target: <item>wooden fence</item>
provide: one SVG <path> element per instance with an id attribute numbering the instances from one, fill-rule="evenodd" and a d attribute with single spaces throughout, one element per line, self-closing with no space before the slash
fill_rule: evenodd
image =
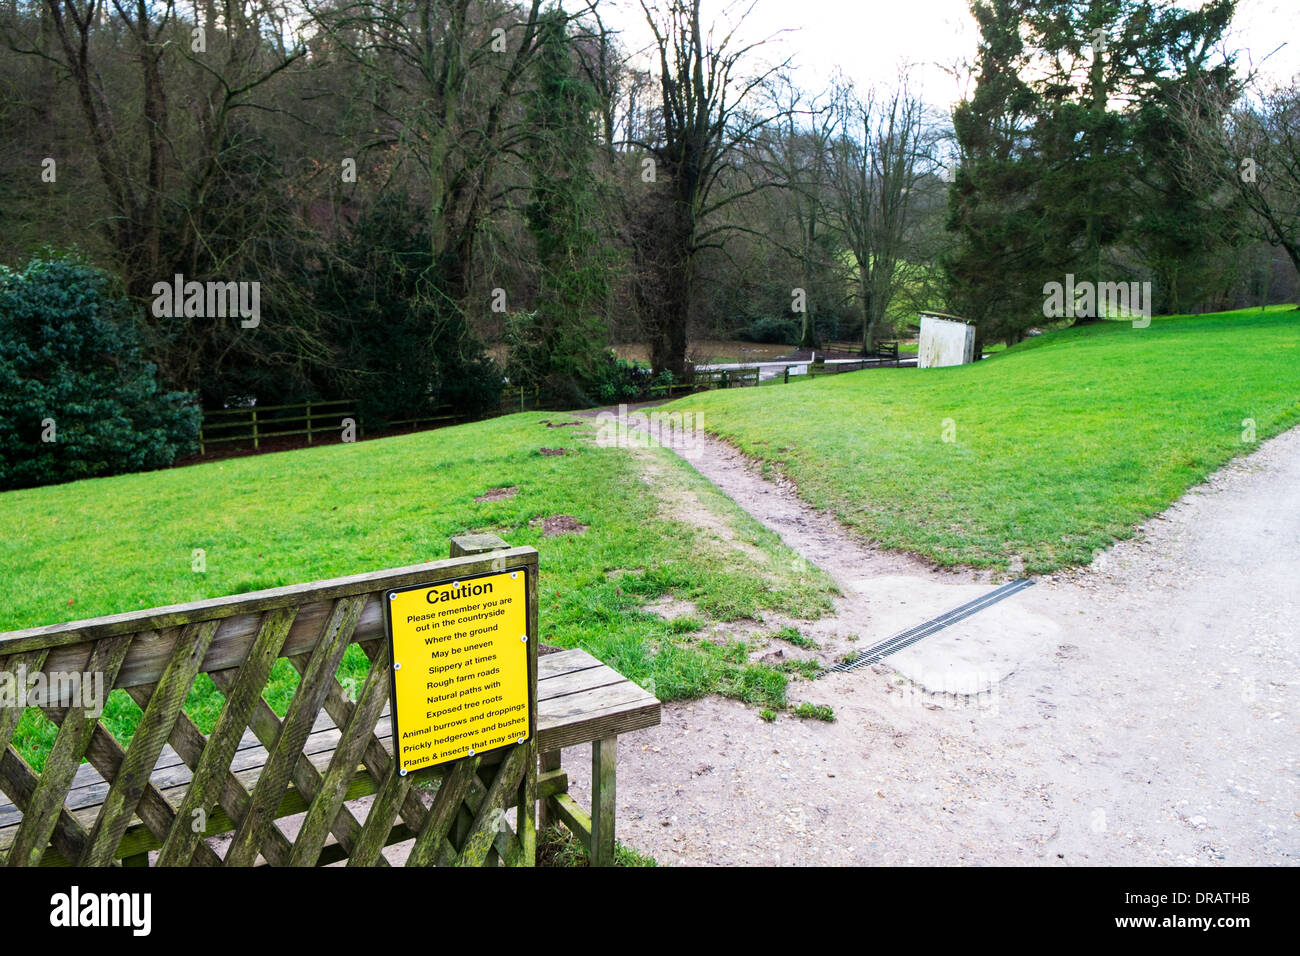
<path id="1" fill-rule="evenodd" d="M 319 436 L 338 436 L 348 419 L 354 424 L 357 439 L 364 437 L 365 425 L 354 398 L 272 406 L 254 406 L 205 410 L 199 434 L 199 453 L 205 455 L 209 446 L 234 442 L 250 442 L 256 450 L 265 439 L 305 436 L 309 445 Z M 696 373 L 694 382 L 651 386 L 649 391 L 652 398 L 669 398 L 701 389 L 758 383 L 758 369 L 750 368 L 727 372 L 703 371 Z M 560 410 L 560 404 L 543 399 L 538 388 L 515 387 L 503 391 L 497 416 L 536 410 Z M 466 416 L 456 414 L 450 406 L 443 406 L 431 416 L 386 422 L 388 428 L 446 425 L 468 420 Z"/>
<path id="2" fill-rule="evenodd" d="M 364 433 L 364 424 L 353 399 L 343 399 L 274 406 L 251 406 L 204 411 L 199 439 L 201 455 L 205 453 L 207 446 L 227 442 L 250 442 L 256 450 L 264 439 L 304 435 L 310 445 L 316 436 L 338 436 L 350 419 L 359 439 Z M 449 407 L 443 407 L 432 416 L 388 422 L 391 427 L 413 426 L 453 422 L 460 419 Z"/>
<path id="3" fill-rule="evenodd" d="M 533 864 L 536 850 L 537 736 L 522 745 L 400 774 L 380 718 L 389 699 L 391 662 L 380 597 L 390 589 L 518 567 L 526 568 L 530 708 L 537 705 L 537 551 L 523 547 L 295 586 L 0 634 L 0 673 L 21 676 L 18 703 L 0 706 L 0 787 L 13 803 L 18 819 L 0 831 L 0 859 L 9 866 L 143 864 L 156 849 L 158 865 L 317 865 L 347 857 L 349 865 L 387 865 L 381 851 L 389 843 L 414 838 L 407 864 Z M 128 745 L 120 745 L 85 700 L 70 693 L 60 674 L 102 675 L 103 687 L 125 691 L 144 712 Z M 52 688 L 37 705 L 59 729 L 42 770 L 37 773 L 10 744 L 32 687 Z M 199 672 L 208 674 L 224 697 L 222 710 L 209 736 L 181 709 Z M 283 719 L 271 709 L 262 693 L 279 658 L 286 658 L 301 678 Z M 348 644 L 359 644 L 371 663 L 362 687 L 345 690 L 336 675 Z M 188 771 L 185 785 L 167 788 L 154 773 L 168 742 Z M 84 758 L 102 780 L 92 800 L 78 803 L 67 796 L 86 771 Z M 262 764 L 251 768 L 235 759 L 245 753 L 248 728 L 264 748 Z M 332 745 L 308 753 L 305 745 L 326 714 Z M 275 821 L 290 814 L 305 814 L 293 840 Z M 345 801 L 377 794 L 362 822 Z M 231 834 L 224 856 L 204 836 Z M 511 808 L 517 813 L 513 830 L 504 816 Z"/>

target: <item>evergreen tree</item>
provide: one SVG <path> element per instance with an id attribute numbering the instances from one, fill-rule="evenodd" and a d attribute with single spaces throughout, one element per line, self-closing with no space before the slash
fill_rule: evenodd
<path id="1" fill-rule="evenodd" d="M 138 309 L 120 292 L 114 292 L 110 278 L 78 257 L 47 252 L 34 257 L 21 272 L 0 267 L 0 490 L 169 466 L 178 457 L 196 449 L 201 415 L 192 395 L 161 390 L 154 365 L 146 361 L 139 336 Z"/>
<path id="2" fill-rule="evenodd" d="M 958 243 L 942 262 L 955 309 L 976 323 L 980 342 L 987 338 L 1017 339 L 1042 297 L 1034 283 L 1043 272 L 1042 212 L 1037 189 L 1040 162 L 1032 147 L 1033 119 L 1039 111 L 1039 95 L 1021 78 L 1028 53 L 1022 38 L 1025 0 L 979 0 L 971 7 L 981 33 L 974 95 L 954 110 L 954 130 L 959 150 L 958 165 L 949 196 L 948 228 L 957 234 Z"/>
<path id="3" fill-rule="evenodd" d="M 535 312 L 514 317 L 510 332 L 511 357 L 507 372 L 512 384 L 539 385 L 558 398 L 582 400 L 603 359 L 606 325 L 601 310 L 609 295 L 612 256 L 601 229 L 599 188 L 593 175 L 597 148 L 595 124 L 599 102 L 597 92 L 577 61 L 567 29 L 568 16 L 554 7 L 540 17 L 537 53 L 533 63 L 534 85 L 527 98 L 527 121 L 531 131 L 524 154 L 531 180 L 532 198 L 525 210 L 525 220 L 535 242 L 539 267 L 539 284 Z"/>
<path id="4" fill-rule="evenodd" d="M 1041 318 L 1042 285 L 1074 273 L 1078 281 L 1114 282 L 1154 276 L 1165 308 L 1178 307 L 1223 279 L 1212 270 L 1235 240 L 1234 210 L 1218 207 L 1207 186 L 1198 192 L 1179 180 L 1172 165 L 1181 136 L 1169 104 L 1179 89 L 1210 74 L 1227 81 L 1232 61 L 1219 59 L 1215 48 L 1231 20 L 1237 0 L 1211 0 L 1198 11 L 1187 11 L 1165 0 L 976 0 L 973 7 L 981 32 L 978 86 L 972 99 L 958 108 L 953 119 L 964 165 L 952 189 L 949 225 L 961 242 L 946 264 L 954 301 L 979 324 L 982 333 L 1014 341 Z"/>

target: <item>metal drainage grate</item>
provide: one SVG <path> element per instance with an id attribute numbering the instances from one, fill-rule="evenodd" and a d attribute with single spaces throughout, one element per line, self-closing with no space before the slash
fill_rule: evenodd
<path id="1" fill-rule="evenodd" d="M 874 663 L 990 606 L 1032 585 L 1033 581 L 1029 579 L 1020 579 L 1002 586 L 972 601 L 931 620 L 904 631 L 864 651 L 851 660 L 839 663 L 823 673 L 848 672 Z"/>

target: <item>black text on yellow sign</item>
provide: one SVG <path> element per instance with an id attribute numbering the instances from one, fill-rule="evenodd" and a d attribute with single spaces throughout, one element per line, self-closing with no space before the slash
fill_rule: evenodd
<path id="1" fill-rule="evenodd" d="M 400 769 L 408 772 L 527 741 L 530 733 L 526 569 L 520 568 L 463 579 L 457 579 L 386 592 L 393 665 L 393 706 L 396 755 Z"/>

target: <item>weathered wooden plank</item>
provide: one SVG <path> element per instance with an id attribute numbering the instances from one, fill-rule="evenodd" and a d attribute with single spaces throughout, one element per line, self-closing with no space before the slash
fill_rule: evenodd
<path id="1" fill-rule="evenodd" d="M 0 785 L 16 799 L 20 806 L 28 806 L 39 784 L 39 778 L 29 765 L 11 748 L 7 748 L 0 756 Z M 86 840 L 86 827 L 61 806 L 51 839 L 56 853 L 64 854 L 71 859 L 77 859 Z M 17 830 L 16 826 L 9 834 L 9 845 Z M 0 843 L 0 851 L 7 845 Z"/>
<path id="2" fill-rule="evenodd" d="M 520 849 L 520 864 L 530 867 L 535 866 L 536 862 L 538 795 L 538 779 L 536 741 L 535 737 L 526 744 L 527 749 L 525 771 L 517 793 L 515 831 Z M 507 857 L 507 864 L 514 865 Z"/>
<path id="3" fill-rule="evenodd" d="M 600 689 L 604 687 L 631 682 L 617 671 L 605 665 L 576 671 L 538 682 L 539 704 L 572 694 Z"/>
<path id="4" fill-rule="evenodd" d="M 494 534 L 468 534 L 451 537 L 449 557 L 454 558 L 484 554 L 484 553 L 508 550 L 510 546 L 498 536 Z"/>
<path id="5" fill-rule="evenodd" d="M 615 736 L 659 725 L 661 706 L 657 700 L 642 698 L 633 702 L 610 705 L 588 712 L 580 711 L 551 719 L 543 723 L 538 732 L 538 749 L 553 750 L 571 747 L 609 736 Z"/>
<path id="6" fill-rule="evenodd" d="M 9 655 L 29 650 L 84 643 L 106 637 L 185 625 L 199 621 L 302 605 L 308 602 L 330 601 L 415 585 L 450 575 L 468 576 L 489 571 L 503 558 L 509 564 L 536 567 L 536 550 L 529 547 L 516 547 L 490 556 L 449 559 L 395 569 L 390 569 L 158 608 L 129 612 L 92 619 L 30 628 L 0 634 L 0 655 Z"/>
<path id="7" fill-rule="evenodd" d="M 79 864 L 83 866 L 106 866 L 112 861 L 114 852 L 150 782 L 149 777 L 183 704 L 218 625 L 217 621 L 211 620 L 186 627 L 159 682 L 153 690 L 140 722 L 122 758 Z"/>
<path id="8" fill-rule="evenodd" d="M 290 704 L 278 738 L 255 788 L 248 811 L 227 852 L 226 865 L 252 865 L 255 861 L 263 832 L 275 823 L 273 813 L 289 783 L 292 770 L 302 755 L 301 750 L 352 634 L 366 596 L 339 598 L 327 627 L 313 653 L 305 674 Z"/>
<path id="9" fill-rule="evenodd" d="M 497 837 L 505 807 L 517 794 L 530 762 L 536 759 L 525 744 L 510 751 L 498 770 L 484 799 L 476 811 L 472 825 L 461 845 L 457 866 L 482 866 Z"/>
<path id="10" fill-rule="evenodd" d="M 386 702 L 382 711 L 383 715 L 367 737 L 361 759 L 362 764 L 377 788 L 386 781 L 391 771 L 392 757 L 391 748 L 385 745 L 378 735 L 385 734 L 384 739 L 391 739 L 391 724 L 390 709 Z M 337 683 L 332 681 L 322 708 L 336 724 L 346 724 L 352 712 L 352 705 L 345 700 Z M 418 832 L 425 818 L 426 811 L 417 794 L 408 791 L 400 805 L 399 812 L 403 820 L 414 832 Z M 370 660 L 372 672 L 376 658 L 382 655 L 385 662 L 382 669 L 386 677 L 389 658 L 387 640 L 364 641 L 360 645 Z M 356 838 L 360 827 L 353 828 L 345 810 L 340 810 L 333 832 L 345 845 Z M 347 834 L 339 830 L 338 824 L 355 831 L 346 839 Z"/>
<path id="11" fill-rule="evenodd" d="M 292 607 L 270 611 L 264 616 L 258 635 L 236 678 L 212 733 L 203 747 L 197 766 L 178 811 L 180 820 L 192 820 L 196 810 L 204 810 L 217 802 L 239 744 L 243 739 L 252 708 L 267 680 L 296 614 Z M 183 865 L 192 858 L 201 836 L 191 826 L 174 827 L 164 842 L 157 862 L 159 866 Z"/>
<path id="12" fill-rule="evenodd" d="M 360 758 L 389 696 L 389 653 L 385 644 L 373 661 L 356 705 L 351 708 L 351 714 L 316 797 L 304 820 L 290 856 L 290 866 L 308 866 L 314 864 L 330 830 L 330 826 L 342 804 L 341 794 L 346 783 L 356 772 Z"/>
<path id="13" fill-rule="evenodd" d="M 237 828 L 247 816 L 251 798 L 247 788 L 254 788 L 266 763 L 261 759 L 255 766 L 240 773 L 228 770 L 223 774 L 217 805 L 225 815 L 228 824 L 225 830 L 213 830 L 213 820 L 221 816 L 215 811 L 208 815 L 207 835 Z M 172 735 L 173 745 L 190 766 L 198 766 L 208 741 L 187 715 L 182 714 Z M 279 866 L 287 858 L 290 846 L 286 837 L 277 829 L 273 827 L 266 832 L 259 852 L 270 862 Z M 194 853 L 202 855 L 202 848 L 196 844 Z M 255 704 L 265 704 L 260 695 L 255 699 Z M 281 800 L 281 809 L 285 809 L 285 801 Z M 194 817 L 191 809 L 191 825 Z"/>
<path id="14" fill-rule="evenodd" d="M 592 742 L 592 799 L 590 855 L 592 866 L 612 866 L 614 861 L 615 837 L 616 775 L 616 750 L 617 738 L 612 736 Z"/>
<path id="15" fill-rule="evenodd" d="M 410 867 L 427 866 L 436 861 L 443 840 L 454 821 L 457 813 L 468 792 L 481 758 L 470 757 L 457 760 L 444 777 L 418 837 L 409 854 L 406 865 Z"/>
<path id="16" fill-rule="evenodd" d="M 582 649 L 572 649 L 549 654 L 538 658 L 538 671 L 539 681 L 544 681 L 574 671 L 602 666 L 603 663 Z"/>
<path id="17" fill-rule="evenodd" d="M 78 774 L 78 779 L 88 781 L 70 791 L 64 804 L 71 810 L 98 807 L 102 802 L 109 786 L 91 764 L 86 763 Z M 165 763 L 160 759 L 161 769 L 151 775 L 151 781 L 163 791 L 190 783 L 193 775 L 188 765 L 168 746 L 169 756 Z M 251 732 L 247 735 L 253 745 L 239 748 L 229 763 L 229 770 L 235 772 L 252 768 L 260 769 L 266 762 L 267 750 Z M 317 726 L 325 725 L 328 729 L 314 730 L 304 748 L 304 754 L 331 753 L 340 739 L 340 731 L 328 720 L 317 722 Z M 6 827 L 17 825 L 21 817 L 20 811 L 9 803 L 0 808 L 0 842 Z M 139 694 L 142 688 L 130 688 L 126 690 L 142 707 L 147 704 L 147 693 Z M 381 741 L 390 740 L 391 732 L 386 721 L 382 720 L 376 729 Z M 199 749 L 193 753 L 201 752 L 206 737 L 195 728 Z M 173 729 L 173 737 L 181 731 Z"/>
<path id="18" fill-rule="evenodd" d="M 542 787 L 542 782 L 563 775 L 565 785 L 561 787 L 561 791 L 567 791 L 567 776 L 561 769 L 562 752 L 558 750 L 540 752 L 539 758 L 541 772 L 538 778 L 539 794 Z M 542 832 L 546 831 L 552 822 L 550 816 L 547 804 L 543 797 L 538 807 L 538 830 Z"/>
<path id="19" fill-rule="evenodd" d="M 557 711 L 562 703 L 546 697 L 547 670 L 557 658 L 587 661 L 594 668 L 603 667 L 585 652 L 580 650 L 563 652 L 539 658 L 538 667 L 541 679 L 539 685 L 538 721 L 545 740 L 550 740 L 558 724 L 583 720 L 581 713 L 562 715 Z M 68 806 L 74 809 L 101 800 L 107 786 L 90 764 L 81 766 L 69 795 Z M 154 781 L 166 786 L 189 779 L 189 772 L 180 757 L 168 748 L 156 767 Z M 335 723 L 328 713 L 318 713 L 306 750 L 309 754 L 322 748 L 321 741 L 326 741 L 331 749 L 338 740 Z M 255 760 L 265 760 L 265 749 L 251 729 L 239 741 L 234 769 L 255 765 Z M 391 735 L 389 709 L 386 705 L 373 735 L 384 743 L 385 759 L 390 750 L 386 743 Z M 17 817 L 16 808 L 9 802 L 0 803 L 0 829 L 11 824 Z M 618 734 L 655 725 L 659 720 L 652 720 L 639 726 L 618 727 Z M 178 768 L 180 777 L 158 777 L 169 768 Z M 259 756 L 245 760 L 245 751 L 252 751 Z M 331 730 L 335 736 L 326 738 L 317 736 Z M 573 741 L 587 744 L 593 737 Z M 573 672 L 564 668 L 560 674 Z M 646 693 L 646 703 L 653 699 Z M 386 767 L 380 781 L 386 778 Z M 378 645 L 386 642 L 377 641 L 371 643 Z M 88 788 L 89 792 L 83 795 L 82 790 Z"/>
<path id="20" fill-rule="evenodd" d="M 657 703 L 623 712 L 618 709 L 595 711 L 587 715 L 579 714 L 565 718 L 569 723 L 556 723 L 547 711 L 545 701 L 539 704 L 539 746 L 549 747 L 558 742 L 567 747 L 590 743 L 595 735 L 603 732 L 620 734 L 657 725 L 659 721 L 659 708 Z M 315 723 L 313 732 L 303 750 L 308 756 L 332 751 L 339 738 L 339 732 L 325 713 L 321 713 Z M 250 730 L 242 741 L 230 768 L 235 773 L 252 768 L 257 770 L 265 763 L 266 750 Z M 82 770 L 98 781 L 98 796 L 93 786 L 87 785 L 68 799 L 67 806 L 72 810 L 97 805 L 108 787 L 87 764 Z M 171 789 L 189 781 L 189 769 L 181 764 L 177 767 L 166 766 L 164 775 L 155 778 L 155 784 L 171 797 Z M 6 830 L 16 826 L 22 813 L 10 803 L 0 810 L 0 849 L 7 845 Z M 391 727 L 386 716 L 381 718 L 375 729 L 375 739 L 386 760 L 391 756 Z"/>
<path id="21" fill-rule="evenodd" d="M 553 770 L 540 772 L 537 777 L 536 790 L 538 800 L 563 792 L 567 792 L 569 783 L 567 772 L 558 768 Z"/>
<path id="22" fill-rule="evenodd" d="M 659 705 L 655 702 L 625 710 L 617 708 L 593 711 L 589 714 L 571 715 L 557 722 L 547 710 L 546 701 L 539 704 L 539 746 L 543 749 L 551 748 L 557 742 L 566 747 L 589 743 L 599 735 L 620 734 L 657 725 L 659 721 Z M 315 729 L 303 749 L 308 756 L 332 751 L 339 738 L 339 732 L 323 712 L 314 724 Z M 266 750 L 249 731 L 229 768 L 233 772 L 262 767 L 266 758 Z M 90 785 L 70 797 L 67 804 L 71 810 L 97 805 L 108 786 L 100 780 L 97 794 Z M 166 768 L 166 774 L 154 779 L 155 783 L 167 794 L 170 788 L 189 781 L 188 769 L 183 764 L 176 768 Z M 381 718 L 375 729 L 375 739 L 386 760 L 391 756 L 391 727 L 386 716 Z M 22 815 L 15 806 L 7 805 L 0 813 L 0 849 L 6 845 L 6 829 L 15 826 Z M 421 806 L 415 819 L 417 827 L 424 811 Z M 98 775 L 88 766 L 83 768 L 98 781 Z"/>
<path id="23" fill-rule="evenodd" d="M 132 824 L 119 846 L 119 855 L 123 858 L 160 849 L 162 843 L 142 824 Z M 238 827 L 238 818 L 233 819 L 219 806 L 208 814 L 205 836 L 216 836 L 231 832 Z M 303 813 L 310 804 L 296 789 L 290 787 L 275 814 L 278 819 Z M 273 831 L 283 842 L 283 852 L 272 849 L 273 843 L 264 844 L 262 853 L 269 865 L 278 866 L 288 859 L 289 843 L 277 829 Z M 349 787 L 346 800 L 350 801 L 373 794 L 375 788 L 364 775 L 358 775 Z M 63 867 L 72 865 L 57 853 L 48 851 L 41 861 L 41 867 Z M 164 795 L 178 800 L 183 794 L 178 791 Z M 85 823 L 93 823 L 93 815 L 86 818 Z M 407 838 L 414 838 L 413 832 Z"/>
<path id="24" fill-rule="evenodd" d="M 414 776 L 399 774 L 395 761 L 391 768 L 390 775 L 372 804 L 360 835 L 353 848 L 348 863 L 349 867 L 375 865 L 382 857 L 382 850 L 392 829 L 398 810 L 410 790 Z"/>
<path id="25" fill-rule="evenodd" d="M 549 809 L 552 815 L 564 824 L 590 854 L 592 821 L 567 792 L 552 796 L 549 801 Z"/>
<path id="26" fill-rule="evenodd" d="M 205 673 L 237 668 L 247 656 L 260 629 L 262 612 L 250 612 L 221 620 L 216 634 L 201 668 Z M 156 682 L 170 655 L 176 629 L 170 629 L 134 646 L 119 673 L 116 687 L 125 688 Z M 310 653 L 332 610 L 332 601 L 308 603 L 299 608 L 296 618 L 282 649 L 282 655 L 289 656 Z M 53 648 L 47 667 L 76 668 L 75 659 L 88 645 Z M 359 628 L 365 626 L 376 632 L 382 632 L 382 610 L 377 601 L 363 611 Z"/>
<path id="27" fill-rule="evenodd" d="M 101 803 L 108 785 L 92 764 L 83 763 L 78 770 L 65 803 L 70 808 Z M 161 787 L 191 780 L 192 771 L 169 743 L 163 750 L 151 778 Z M 265 748 L 250 729 L 240 738 L 232 766 L 242 761 L 242 766 L 252 766 L 246 757 L 248 750 L 262 753 L 257 762 L 265 762 Z M 327 714 L 321 712 L 314 723 L 307 747 L 312 747 L 322 732 L 334 732 L 336 743 L 338 730 Z M 14 808 L 8 801 L 0 801 L 0 829 L 10 823 L 8 815 Z M 126 690 L 143 707 L 148 697 L 140 697 L 133 693 L 133 687 Z M 388 725 L 382 717 L 376 733 Z M 332 749 L 334 742 L 318 749 Z M 231 673 L 238 673 L 236 667 Z"/>
<path id="28" fill-rule="evenodd" d="M 25 653 L 8 656 L 0 665 L 0 671 L 17 675 L 20 671 L 26 674 L 21 687 L 15 687 L 15 704 L 11 707 L 0 707 L 0 753 L 8 746 L 25 709 L 32 680 L 41 669 L 48 654 L 48 650 L 41 649 Z"/>
<path id="29" fill-rule="evenodd" d="M 6 861 L 9 867 L 38 865 L 56 825 L 65 795 L 90 742 L 97 720 L 86 716 L 85 707 L 78 703 L 67 710 L 46 762 L 40 781 L 28 804 Z M 103 673 L 105 686 L 111 686 L 134 635 L 127 634 L 98 642 L 91 653 L 86 671 L 90 673 Z"/>
<path id="30" fill-rule="evenodd" d="M 141 820 L 157 839 L 162 840 L 175 822 L 174 810 L 161 793 L 150 783 L 146 783 L 135 807 Z M 106 777 L 115 775 L 127 756 L 126 751 L 104 727 L 97 725 L 86 755 Z M 220 861 L 210 847 L 203 843 L 195 860 L 202 865 L 218 865 Z M 110 852 L 109 861 L 123 854 Z M 83 849 L 82 856 L 77 859 L 83 859 L 87 851 Z M 117 850 L 117 842 L 110 849 Z"/>
<path id="31" fill-rule="evenodd" d="M 333 863 L 346 860 L 350 867 L 352 855 L 331 837 L 323 848 L 317 863 L 318 867 L 328 866 Z M 390 846 L 397 843 L 414 840 L 417 834 L 404 824 L 398 823 L 392 827 L 386 840 L 385 846 Z M 387 859 L 381 854 L 373 865 L 380 867 L 390 867 Z"/>

